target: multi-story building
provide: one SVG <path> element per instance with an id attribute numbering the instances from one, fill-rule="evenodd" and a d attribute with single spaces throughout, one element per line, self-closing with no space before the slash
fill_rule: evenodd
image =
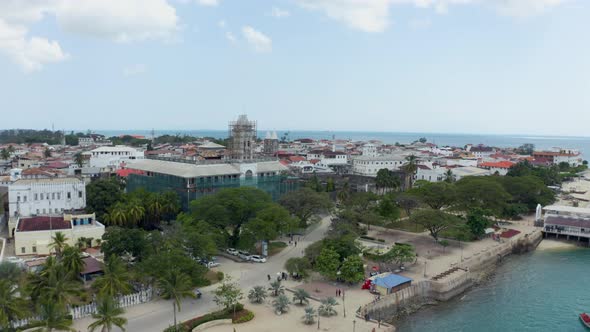
<path id="1" fill-rule="evenodd" d="M 493 154 L 497 151 L 492 147 L 480 145 L 476 146 L 467 145 L 467 151 L 474 155 L 477 159 L 487 158 Z"/>
<path id="2" fill-rule="evenodd" d="M 352 173 L 358 175 L 375 177 L 380 169 L 387 169 L 393 171 L 398 171 L 405 162 L 405 157 L 402 155 L 391 155 L 373 156 L 369 156 L 361 155 L 353 158 L 352 163 Z"/>
<path id="3" fill-rule="evenodd" d="M 89 156 L 89 166 L 92 167 L 99 168 L 104 171 L 112 171 L 118 169 L 122 163 L 132 163 L 138 160 L 144 160 L 144 152 L 132 147 L 124 146 L 105 146 L 83 153 Z"/>
<path id="4" fill-rule="evenodd" d="M 544 216 L 540 216 L 539 207 L 537 212 L 536 221 L 538 223 L 542 223 L 541 225 L 546 236 L 553 235 L 558 238 L 561 237 L 569 240 L 570 238 L 581 240 L 590 241 L 590 208 L 583 208 L 567 206 L 551 205 L 543 208 L 545 212 Z"/>
<path id="5" fill-rule="evenodd" d="M 533 154 L 534 159 L 546 160 L 550 162 L 555 165 L 559 165 L 560 163 L 565 162 L 569 164 L 574 167 L 579 166 L 582 162 L 581 154 L 578 150 L 570 149 L 558 148 L 554 148 L 548 151 L 534 151 Z"/>
<path id="6" fill-rule="evenodd" d="M 509 161 L 499 161 L 497 162 L 484 162 L 479 164 L 478 167 L 481 168 L 488 170 L 493 174 L 497 174 L 503 176 L 507 174 L 511 167 L 512 168 L 515 164 L 516 163 Z"/>
<path id="7" fill-rule="evenodd" d="M 220 189 L 247 186 L 256 187 L 269 193 L 274 199 L 278 199 L 282 194 L 297 189 L 299 185 L 298 179 L 282 174 L 289 169 L 276 160 L 270 161 L 262 161 L 242 162 L 235 160 L 231 162 L 214 161 L 199 164 L 175 161 L 169 161 L 146 159 L 129 165 L 128 169 L 141 170 L 141 174 L 130 174 L 127 181 L 127 190 L 131 191 L 142 188 L 152 192 L 174 191 L 180 196 L 183 209 L 187 210 L 190 201 L 205 195 L 213 193 Z"/>
<path id="8" fill-rule="evenodd" d="M 322 165 L 323 167 L 327 167 L 344 166 L 348 165 L 348 157 L 345 152 L 337 151 L 331 150 L 333 151 L 325 150 L 312 150 L 307 153 L 307 161 L 316 161 L 316 163 Z"/>

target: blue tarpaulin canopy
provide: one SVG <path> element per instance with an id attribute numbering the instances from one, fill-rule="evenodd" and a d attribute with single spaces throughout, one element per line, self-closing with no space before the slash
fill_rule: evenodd
<path id="1" fill-rule="evenodd" d="M 413 281 L 412 280 L 412 279 L 402 276 L 394 274 L 388 274 L 390 275 L 375 278 L 373 282 L 376 286 L 383 287 L 389 289 L 405 283 Z"/>

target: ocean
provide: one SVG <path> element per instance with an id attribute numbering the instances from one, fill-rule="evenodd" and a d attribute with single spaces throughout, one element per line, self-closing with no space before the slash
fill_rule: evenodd
<path id="1" fill-rule="evenodd" d="M 584 155 L 590 152 L 590 137 L 550 136 L 510 135 L 487 135 L 465 134 L 423 133 L 377 132 L 349 131 L 288 131 L 290 139 L 306 138 L 317 139 L 348 139 L 356 141 L 378 140 L 384 143 L 409 143 L 422 137 L 428 138 L 427 140 L 440 146 L 457 146 L 461 147 L 467 144 L 481 144 L 498 147 L 517 147 L 527 143 L 534 144 L 537 149 L 548 149 L 555 147 L 578 149 Z M 172 135 L 177 135 L 205 136 L 217 138 L 225 138 L 229 133 L 225 130 L 155 130 L 155 136 L 167 134 Z M 142 135 L 151 138 L 151 130 L 96 130 L 97 133 L 109 136 L 116 136 L 125 134 Z M 260 130 L 257 136 L 262 137 L 266 136 L 266 131 Z M 277 130 L 277 134 L 280 138 L 286 131 Z"/>
<path id="2" fill-rule="evenodd" d="M 414 332 L 431 331 L 450 332 L 457 331 L 500 332 L 525 331 L 536 332 L 550 332 L 587 331 L 578 318 L 578 313 L 590 311 L 590 249 L 547 249 L 521 255 L 512 255 L 501 265 L 489 279 L 455 299 L 438 305 L 426 307 L 396 324 L 399 332 Z"/>

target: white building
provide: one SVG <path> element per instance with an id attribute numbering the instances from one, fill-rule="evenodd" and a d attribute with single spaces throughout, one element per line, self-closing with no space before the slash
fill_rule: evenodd
<path id="1" fill-rule="evenodd" d="M 75 177 L 43 178 L 31 179 L 22 179 L 18 176 L 11 178 L 11 182 L 8 186 L 8 195 L 9 215 L 13 218 L 17 216 L 52 215 L 60 214 L 68 210 L 76 210 L 84 208 L 86 199 L 85 194 L 85 184 L 82 179 Z"/>
<path id="2" fill-rule="evenodd" d="M 445 180 L 445 174 L 447 171 L 447 169 L 436 164 L 432 163 L 426 163 L 424 164 L 418 164 L 416 171 L 415 180 L 423 180 L 431 182 L 439 182 Z"/>
<path id="3" fill-rule="evenodd" d="M 385 168 L 392 171 L 399 170 L 401 166 L 405 163 L 405 157 L 401 155 L 385 155 L 381 156 L 361 156 L 355 157 L 352 161 L 352 170 L 353 174 L 365 176 L 376 176 L 378 171 Z"/>
<path id="4" fill-rule="evenodd" d="M 467 150 L 475 156 L 475 158 L 481 159 L 483 158 L 487 158 L 492 155 L 496 153 L 496 150 L 492 147 L 491 147 L 480 145 L 477 146 L 467 145 Z"/>
<path id="5" fill-rule="evenodd" d="M 490 171 L 485 169 L 474 167 L 469 166 L 467 167 L 462 167 L 452 168 L 451 170 L 454 176 L 454 179 L 457 181 L 467 176 L 484 176 L 491 175 Z"/>
<path id="6" fill-rule="evenodd" d="M 324 167 L 339 166 L 343 166 L 348 164 L 348 157 L 346 153 L 338 151 L 311 150 L 313 151 L 308 152 L 307 156 L 307 160 L 310 161 L 315 160 L 319 160 L 318 164 Z"/>
<path id="7" fill-rule="evenodd" d="M 93 239 L 93 243 L 102 238 L 105 230 L 105 226 L 97 221 L 94 214 L 83 214 L 77 215 L 65 214 L 62 216 L 47 216 L 25 217 L 19 218 L 10 230 L 10 232 L 14 238 L 15 249 L 16 255 L 50 255 L 50 250 L 49 245 L 53 236 L 58 232 L 62 232 L 66 236 L 68 245 L 74 246 L 81 237 Z"/>
<path id="8" fill-rule="evenodd" d="M 118 169 L 121 163 L 132 163 L 138 160 L 144 160 L 144 152 L 128 146 L 104 146 L 93 150 L 83 153 L 90 156 L 89 161 L 89 166 L 99 168 L 104 171 L 110 171 Z"/>
<path id="9" fill-rule="evenodd" d="M 560 163 L 565 162 L 569 164 L 574 167 L 582 164 L 582 160 L 581 155 L 579 151 L 574 149 L 558 148 L 553 148 L 548 151 L 534 151 L 532 156 L 536 159 L 545 159 L 551 162 L 555 165 L 559 165 Z"/>
<path id="10" fill-rule="evenodd" d="M 363 156 L 372 157 L 377 157 L 377 147 L 376 145 L 371 143 L 366 143 L 368 144 L 364 144 L 361 149 L 361 153 Z"/>

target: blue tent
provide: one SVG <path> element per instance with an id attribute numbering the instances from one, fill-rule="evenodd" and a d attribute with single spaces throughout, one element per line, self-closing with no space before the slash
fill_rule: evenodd
<path id="1" fill-rule="evenodd" d="M 411 283 L 412 279 L 402 276 L 394 274 L 390 274 L 382 277 L 377 277 L 373 280 L 373 284 L 377 287 L 385 288 L 389 294 L 392 290 L 394 288 L 407 283 Z"/>

